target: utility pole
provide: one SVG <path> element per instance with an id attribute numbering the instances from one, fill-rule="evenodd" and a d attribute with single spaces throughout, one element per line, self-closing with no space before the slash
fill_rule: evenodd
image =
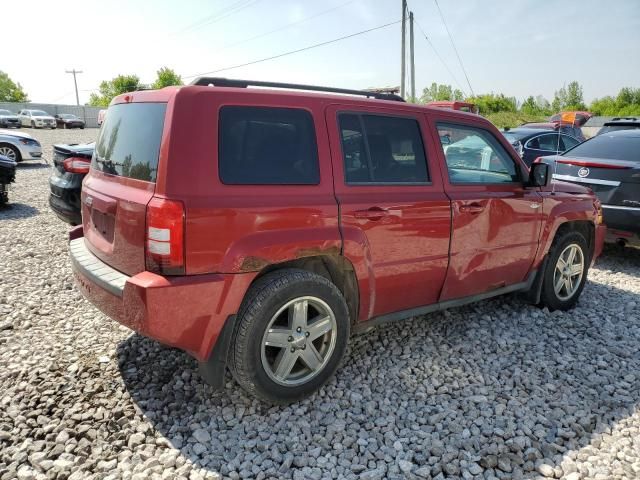
<path id="1" fill-rule="evenodd" d="M 409 15 L 410 49 L 410 75 L 411 97 L 414 102 L 416 100 L 415 83 L 415 74 L 414 51 L 414 21 L 413 12 L 410 12 Z"/>
<path id="2" fill-rule="evenodd" d="M 402 22 L 401 33 L 402 37 L 401 42 L 401 75 L 400 96 L 404 98 L 405 94 L 405 74 L 406 64 L 405 66 L 406 58 L 405 46 L 406 32 L 406 16 L 407 4 L 406 0 L 402 0 Z"/>
<path id="3" fill-rule="evenodd" d="M 82 71 L 78 71 L 74 69 L 70 70 L 72 71 L 68 71 L 67 69 L 66 73 L 68 73 L 73 74 L 75 90 L 76 97 L 76 101 L 78 106 L 80 105 L 79 100 L 77 83 L 76 76 L 76 74 L 84 73 Z"/>

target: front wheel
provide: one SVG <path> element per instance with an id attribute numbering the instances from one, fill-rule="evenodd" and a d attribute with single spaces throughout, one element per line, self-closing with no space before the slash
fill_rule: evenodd
<path id="1" fill-rule="evenodd" d="M 574 231 L 566 233 L 555 240 L 549 255 L 549 261 L 545 273 L 542 289 L 542 304 L 553 310 L 568 310 L 576 304 L 586 281 L 590 259 L 586 240 L 582 234 Z"/>
<path id="2" fill-rule="evenodd" d="M 239 311 L 231 347 L 229 366 L 238 383 L 250 393 L 269 403 L 280 404 L 293 402 L 302 399 L 320 388 L 335 372 L 345 352 L 349 336 L 349 315 L 344 297 L 335 285 L 322 276 L 302 270 L 287 269 L 265 275 L 254 284 L 247 294 Z"/>

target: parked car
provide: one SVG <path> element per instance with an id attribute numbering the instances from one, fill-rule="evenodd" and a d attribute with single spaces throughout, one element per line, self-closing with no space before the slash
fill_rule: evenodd
<path id="1" fill-rule="evenodd" d="M 0 207 L 5 205 L 8 201 L 8 197 L 9 185 L 15 181 L 15 175 L 17 163 L 10 159 L 5 156 L 0 155 Z"/>
<path id="2" fill-rule="evenodd" d="M 242 388 L 270 403 L 292 402 L 313 393 L 335 373 L 351 332 L 512 292 L 522 292 L 534 303 L 565 311 L 576 304 L 591 264 L 600 253 L 606 228 L 599 223 L 600 203 L 589 189 L 561 182 L 551 185 L 547 164 L 527 166 L 489 120 L 466 113 L 405 103 L 397 96 L 361 91 L 201 77 L 190 86 L 128 93 L 113 100 L 95 146 L 91 167 L 83 182 L 81 202 L 83 224 L 70 231 L 70 259 L 80 292 L 106 314 L 140 333 L 186 351 L 198 359 L 204 379 L 221 388 L 227 364 Z M 480 143 L 484 143 L 484 163 L 472 167 Z M 470 156 L 452 145 L 465 140 L 473 146 Z M 452 142 L 446 152 L 438 140 L 446 130 Z"/>
<path id="3" fill-rule="evenodd" d="M 514 129 L 505 130 L 503 134 L 529 167 L 535 159 L 541 156 L 558 154 L 578 145 L 581 141 L 568 134 L 556 132 L 550 132 L 549 130 L 528 128 L 512 128 Z"/>
<path id="4" fill-rule="evenodd" d="M 37 128 L 49 128 L 56 129 L 56 119 L 43 110 L 34 110 L 24 109 L 19 112 L 18 116 L 22 126 Z"/>
<path id="5" fill-rule="evenodd" d="M 72 114 L 56 114 L 55 117 L 57 126 L 65 129 L 70 128 L 76 128 L 85 129 L 85 122 L 78 117 Z"/>
<path id="6" fill-rule="evenodd" d="M 587 122 L 593 115 L 591 112 L 581 111 L 565 111 L 555 114 L 549 118 L 549 122 L 559 122 L 568 123 L 575 126 L 580 127 L 584 126 Z"/>
<path id="7" fill-rule="evenodd" d="M 570 123 L 558 122 L 532 122 L 528 123 L 524 123 L 517 128 L 532 128 L 540 130 L 545 130 L 558 131 L 565 134 L 569 135 L 581 141 L 582 142 L 586 140 L 581 128 L 577 126 Z"/>
<path id="8" fill-rule="evenodd" d="M 7 130 L 0 130 L 0 155 L 4 156 L 15 162 L 20 162 L 24 160 L 39 160 L 42 156 L 42 151 L 40 143 L 30 135 L 25 133 Z"/>
<path id="9" fill-rule="evenodd" d="M 624 245 L 640 246 L 640 129 L 614 131 L 596 136 L 560 155 L 542 157 L 536 161 L 551 165 L 554 178 L 591 188 L 601 201 L 604 215 L 604 222 L 608 228 L 607 240 Z"/>
<path id="10" fill-rule="evenodd" d="M 19 119 L 17 115 L 10 111 L 5 109 L 0 109 L 0 128 L 20 128 L 21 124 Z"/>
<path id="11" fill-rule="evenodd" d="M 640 127 L 640 118 L 636 117 L 616 117 L 611 120 L 604 123 L 602 128 L 598 131 L 597 135 L 614 131 L 618 130 L 639 129 Z"/>
<path id="12" fill-rule="evenodd" d="M 89 171 L 91 159 L 94 151 L 95 143 L 85 144 L 75 144 L 69 145 L 59 144 L 53 146 L 53 164 L 52 173 L 49 180 L 50 188 L 49 205 L 60 219 L 74 226 L 81 224 L 81 200 L 80 196 L 83 179 Z"/>

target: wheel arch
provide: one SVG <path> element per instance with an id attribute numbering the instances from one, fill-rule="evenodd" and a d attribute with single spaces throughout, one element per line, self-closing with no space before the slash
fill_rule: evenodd
<path id="1" fill-rule="evenodd" d="M 333 283 L 340 291 L 344 297 L 348 307 L 351 325 L 357 321 L 359 309 L 359 294 L 358 281 L 353 264 L 348 259 L 341 255 L 316 255 L 314 256 L 308 256 L 277 263 L 270 264 L 261 269 L 257 276 L 253 280 L 252 284 L 265 275 L 279 270 L 295 268 L 314 273 L 324 277 Z"/>

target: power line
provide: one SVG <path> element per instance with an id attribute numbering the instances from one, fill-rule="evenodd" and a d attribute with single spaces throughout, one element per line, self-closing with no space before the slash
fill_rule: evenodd
<path id="1" fill-rule="evenodd" d="M 331 12 L 338 9 L 342 8 L 354 2 L 356 0 L 350 0 L 342 4 L 326 10 L 317 13 L 308 17 L 301 19 L 297 21 L 286 24 L 280 27 L 258 35 L 249 38 L 241 41 L 226 45 L 222 46 L 218 51 L 223 51 L 230 48 L 267 36 L 284 30 L 313 19 Z"/>
<path id="2" fill-rule="evenodd" d="M 199 29 L 203 26 L 215 23 L 229 16 L 253 5 L 260 0 L 240 0 L 212 14 L 185 27 L 174 34 L 174 35 L 178 35 Z"/>
<path id="3" fill-rule="evenodd" d="M 245 63 L 193 75 L 184 76 L 185 79 L 199 77 L 243 67 L 279 58 L 330 44 L 384 28 L 400 23 L 401 19 L 393 22 L 388 23 L 375 27 L 348 35 L 312 45 L 298 49 L 286 52 L 269 57 L 252 61 Z"/>
<path id="4" fill-rule="evenodd" d="M 457 57 L 470 89 L 472 96 L 476 96 L 475 95 L 465 68 L 461 58 L 456 47 L 452 36 L 445 21 L 443 14 L 440 8 L 437 0 L 434 0 L 445 28 L 449 37 L 451 44 Z"/>
<path id="5" fill-rule="evenodd" d="M 451 76 L 458 87 L 464 94 L 464 90 L 457 79 L 457 78 L 437 50 L 417 20 L 414 17 L 414 20 L 420 31 L 425 39 L 429 44 L 440 61 L 446 69 Z M 466 97 L 466 92 L 465 95 Z"/>

